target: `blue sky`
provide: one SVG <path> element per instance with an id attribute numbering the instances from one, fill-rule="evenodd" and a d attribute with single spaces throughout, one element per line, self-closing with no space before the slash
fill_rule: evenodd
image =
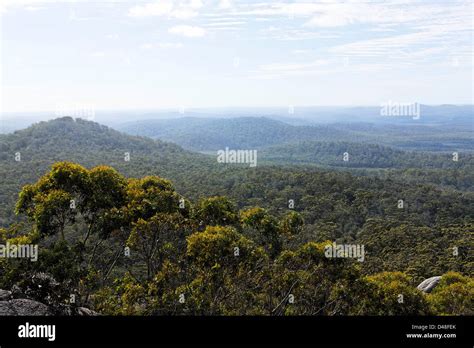
<path id="1" fill-rule="evenodd" d="M 95 109 L 194 108 L 203 107 L 313 105 L 379 105 L 385 102 L 440 104 L 445 103 L 472 104 L 473 34 L 473 1 L 333 1 L 293 2 L 188 0 L 184 1 L 64 1 L 2 0 L 0 9 L 2 34 L 1 47 L 2 111 L 36 111 L 53 110 L 64 104 L 93 105 Z"/>

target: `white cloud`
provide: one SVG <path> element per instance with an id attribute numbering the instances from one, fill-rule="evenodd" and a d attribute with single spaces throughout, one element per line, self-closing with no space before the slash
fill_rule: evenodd
<path id="1" fill-rule="evenodd" d="M 167 42 L 163 43 L 159 43 L 158 46 L 159 48 L 163 48 L 165 49 L 170 48 L 174 49 L 172 48 L 178 49 L 183 47 L 183 45 L 182 43 L 178 43 Z"/>
<path id="2" fill-rule="evenodd" d="M 276 63 L 261 65 L 260 68 L 261 71 L 282 72 L 293 72 L 305 70 L 323 66 L 329 63 L 325 60 L 316 60 L 306 63 Z"/>
<path id="3" fill-rule="evenodd" d="M 183 44 L 181 43 L 167 42 L 163 42 L 161 43 L 154 44 L 150 43 L 146 43 L 141 45 L 140 48 L 143 49 L 147 50 L 155 48 L 170 49 L 178 49 L 183 47 Z"/>
<path id="4" fill-rule="evenodd" d="M 182 8 L 178 8 L 170 13 L 169 15 L 177 19 L 183 19 L 181 20 L 192 18 L 197 16 L 198 14 L 197 12 L 191 9 Z"/>
<path id="5" fill-rule="evenodd" d="M 189 3 L 189 7 L 196 9 L 202 8 L 203 4 L 202 0 L 191 0 Z"/>
<path id="6" fill-rule="evenodd" d="M 327 60 L 319 59 L 306 62 L 288 63 L 273 63 L 260 65 L 257 70 L 250 71 L 249 79 L 277 79 L 291 77 L 305 76 L 310 76 L 330 73 L 332 70 L 329 69 L 330 62 Z"/>
<path id="7" fill-rule="evenodd" d="M 393 35 L 387 37 L 357 41 L 332 47 L 329 51 L 333 53 L 346 55 L 366 57 L 378 57 L 382 56 L 397 57 L 402 57 L 408 55 L 412 55 L 418 51 L 424 53 L 419 56 L 429 56 L 441 52 L 440 47 L 444 50 L 448 47 L 452 47 L 453 52 L 457 52 L 466 44 L 463 40 L 463 33 L 470 30 L 462 26 L 456 27 L 452 25 L 449 29 L 444 25 L 433 25 L 423 26 L 422 30 L 406 34 Z"/>
<path id="8" fill-rule="evenodd" d="M 167 31 L 170 33 L 183 36 L 192 38 L 195 37 L 201 37 L 205 35 L 206 34 L 206 30 L 204 28 L 196 26 L 183 25 L 180 25 L 172 27 Z"/>
<path id="9" fill-rule="evenodd" d="M 44 7 L 31 6 L 27 6 L 26 5 L 25 10 L 32 12 L 38 11 L 44 8 Z"/>
<path id="10" fill-rule="evenodd" d="M 119 35 L 115 33 L 113 34 L 109 34 L 105 36 L 108 39 L 114 40 L 118 40 L 119 39 Z"/>
<path id="11" fill-rule="evenodd" d="M 48 4 L 53 4 L 59 2 L 56 0 L 0 0 L 0 14 L 6 13 L 10 10 L 15 9 L 23 9 L 27 11 L 33 12 L 44 9 Z M 60 2 L 65 3 L 85 2 L 88 0 L 63 0 Z"/>
<path id="12" fill-rule="evenodd" d="M 221 9 L 228 9 L 232 8 L 232 4 L 230 0 L 221 0 L 219 3 L 218 8 Z"/>
<path id="13" fill-rule="evenodd" d="M 188 19 L 194 17 L 198 15 L 198 11 L 203 5 L 202 0 L 196 0 L 184 1 L 160 0 L 162 1 L 142 5 L 138 5 L 133 7 L 128 10 L 128 15 L 134 17 L 164 16 L 179 19 Z"/>
<path id="14" fill-rule="evenodd" d="M 129 9 L 129 15 L 133 17 L 156 16 L 162 16 L 170 14 L 174 6 L 172 1 L 165 0 L 160 2 L 152 3 L 147 3 L 149 4 L 135 6 Z"/>
<path id="15" fill-rule="evenodd" d="M 263 38 L 273 40 L 283 40 L 290 41 L 301 40 L 324 39 L 332 39 L 340 37 L 340 34 L 334 31 L 330 32 L 316 31 L 304 29 L 299 29 L 283 27 L 273 26 L 260 30 L 260 34 Z"/>
<path id="16" fill-rule="evenodd" d="M 298 55 L 302 55 L 312 53 L 312 50 L 304 49 L 295 49 L 290 52 L 293 54 Z"/>
<path id="17" fill-rule="evenodd" d="M 244 21 L 227 21 L 229 22 L 224 21 L 222 22 L 214 22 L 206 24 L 207 27 L 224 27 L 239 26 L 247 23 Z"/>
<path id="18" fill-rule="evenodd" d="M 104 57 L 105 55 L 106 54 L 102 51 L 96 51 L 98 52 L 94 52 L 90 55 L 93 57 Z"/>

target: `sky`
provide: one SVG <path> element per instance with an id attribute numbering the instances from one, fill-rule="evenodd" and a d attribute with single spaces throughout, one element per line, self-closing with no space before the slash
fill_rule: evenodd
<path id="1" fill-rule="evenodd" d="M 1 111 L 43 111 L 77 107 L 120 110 L 167 108 L 176 109 L 208 107 L 257 106 L 379 105 L 387 102 L 433 104 L 473 104 L 473 2 L 453 0 L 437 1 L 402 0 L 384 1 L 238 1 L 228 0 L 94 1 L 0 0 Z"/>

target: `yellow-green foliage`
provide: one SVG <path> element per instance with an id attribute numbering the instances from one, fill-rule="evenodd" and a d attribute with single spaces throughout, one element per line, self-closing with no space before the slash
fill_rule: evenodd
<path id="1" fill-rule="evenodd" d="M 374 193 L 342 189 L 338 184 L 333 189 L 335 196 L 341 195 L 353 203 L 351 207 L 331 206 L 331 197 L 307 197 L 300 202 L 313 201 L 314 211 L 301 213 L 291 211 L 277 218 L 274 211 L 257 206 L 239 211 L 230 199 L 219 196 L 201 198 L 195 206 L 176 192 L 171 182 L 156 176 L 148 176 L 142 179 L 126 178 L 112 168 L 104 166 L 88 169 L 73 163 L 61 162 L 34 184 L 25 186 L 18 197 L 17 212 L 26 215 L 28 223 L 0 230 L 0 242 L 23 243 L 42 243 L 41 255 L 37 264 L 19 261 L 0 260 L 0 285 L 23 284 L 26 273 L 45 272 L 53 275 L 67 294 L 76 293 L 81 305 L 91 305 L 101 313 L 117 315 L 413 315 L 421 314 L 473 315 L 473 280 L 470 276 L 471 262 L 467 252 L 472 241 L 462 233 L 468 225 L 459 223 L 440 229 L 390 219 L 368 218 L 362 227 L 349 233 L 333 221 L 360 213 L 374 202 Z M 344 238 L 364 244 L 368 255 L 362 263 L 353 259 L 327 257 L 324 252 L 327 245 Z M 444 274 L 441 281 L 430 295 L 420 291 L 415 287 L 426 274 L 442 274 L 448 270 L 458 270 Z M 440 254 L 452 252 L 452 245 L 459 245 L 459 256 L 434 255 L 433 250 L 440 250 Z M 419 252 L 432 259 L 426 260 L 415 255 Z M 317 180 L 311 186 L 324 185 Z M 64 301 L 64 293 L 57 297 Z M 324 176 L 317 176 L 326 183 Z"/>
<path id="2" fill-rule="evenodd" d="M 244 266 L 248 267 L 253 265 L 258 259 L 264 257 L 264 253 L 262 249 L 257 247 L 253 242 L 240 234 L 233 227 L 209 226 L 202 232 L 196 232 L 187 238 L 187 255 L 199 266 L 204 267 L 219 268 L 222 264 L 227 267 L 232 265 L 241 267 Z"/>
<path id="3" fill-rule="evenodd" d="M 237 211 L 233 203 L 226 197 L 218 196 L 213 196 L 215 197 L 204 198 L 200 200 L 197 204 L 196 208 L 195 217 L 201 224 L 208 225 L 231 225 L 236 223 L 237 219 Z"/>
<path id="4" fill-rule="evenodd" d="M 428 314 L 428 308 L 424 294 L 417 289 L 409 276 L 401 272 L 384 272 L 366 277 L 368 283 L 373 286 L 372 291 L 365 300 L 372 303 L 367 307 L 371 307 L 374 312 L 368 314 L 381 315 L 389 315 Z"/>
<path id="5" fill-rule="evenodd" d="M 455 272 L 449 272 L 443 275 L 439 283 L 427 297 L 430 306 L 435 313 L 439 315 L 474 315 L 474 279 L 467 277 Z"/>

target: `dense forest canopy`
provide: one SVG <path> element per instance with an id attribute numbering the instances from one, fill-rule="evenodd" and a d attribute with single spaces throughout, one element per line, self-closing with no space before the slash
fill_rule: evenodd
<path id="1" fill-rule="evenodd" d="M 449 153 L 409 152 L 379 145 L 329 141 L 293 143 L 266 148 L 268 159 L 254 169 L 244 165 L 219 165 L 214 156 L 187 151 L 171 143 L 123 134 L 95 123 L 67 117 L 34 125 L 22 131 L 0 136 L 0 227 L 0 244 L 30 243 L 39 244 L 38 262 L 19 259 L 0 259 L 0 288 L 11 288 L 60 310 L 75 295 L 75 305 L 86 306 L 105 314 L 311 315 L 418 314 L 473 314 L 474 236 L 474 201 L 471 154 L 462 152 L 459 161 L 453 161 Z M 328 257 L 327 247 L 332 246 L 364 246 L 363 263 L 356 257 Z M 429 295 L 415 288 L 421 281 L 432 276 L 442 276 L 439 284 Z M 334 170 L 341 151 L 349 147 L 357 160 Z"/>
<path id="2" fill-rule="evenodd" d="M 304 141 L 334 142 L 340 141 L 391 146 L 405 150 L 430 151 L 474 151 L 473 135 L 472 107 L 456 108 L 451 113 L 446 112 L 439 116 L 428 113 L 418 120 L 404 117 L 380 117 L 380 109 L 370 111 L 376 115 L 365 122 L 356 122 L 362 114 L 353 111 L 340 117 L 330 112 L 332 122 L 323 123 L 317 121 L 323 117 L 320 113 L 314 119 L 309 116 L 300 120 L 302 111 L 296 115 L 259 117 L 205 118 L 199 115 L 191 117 L 176 114 L 174 118 L 143 120 L 119 124 L 116 128 L 128 134 L 146 136 L 172 142 L 191 150 L 200 151 L 214 151 L 225 147 L 250 148 L 262 149 L 270 146 L 297 143 Z"/>

